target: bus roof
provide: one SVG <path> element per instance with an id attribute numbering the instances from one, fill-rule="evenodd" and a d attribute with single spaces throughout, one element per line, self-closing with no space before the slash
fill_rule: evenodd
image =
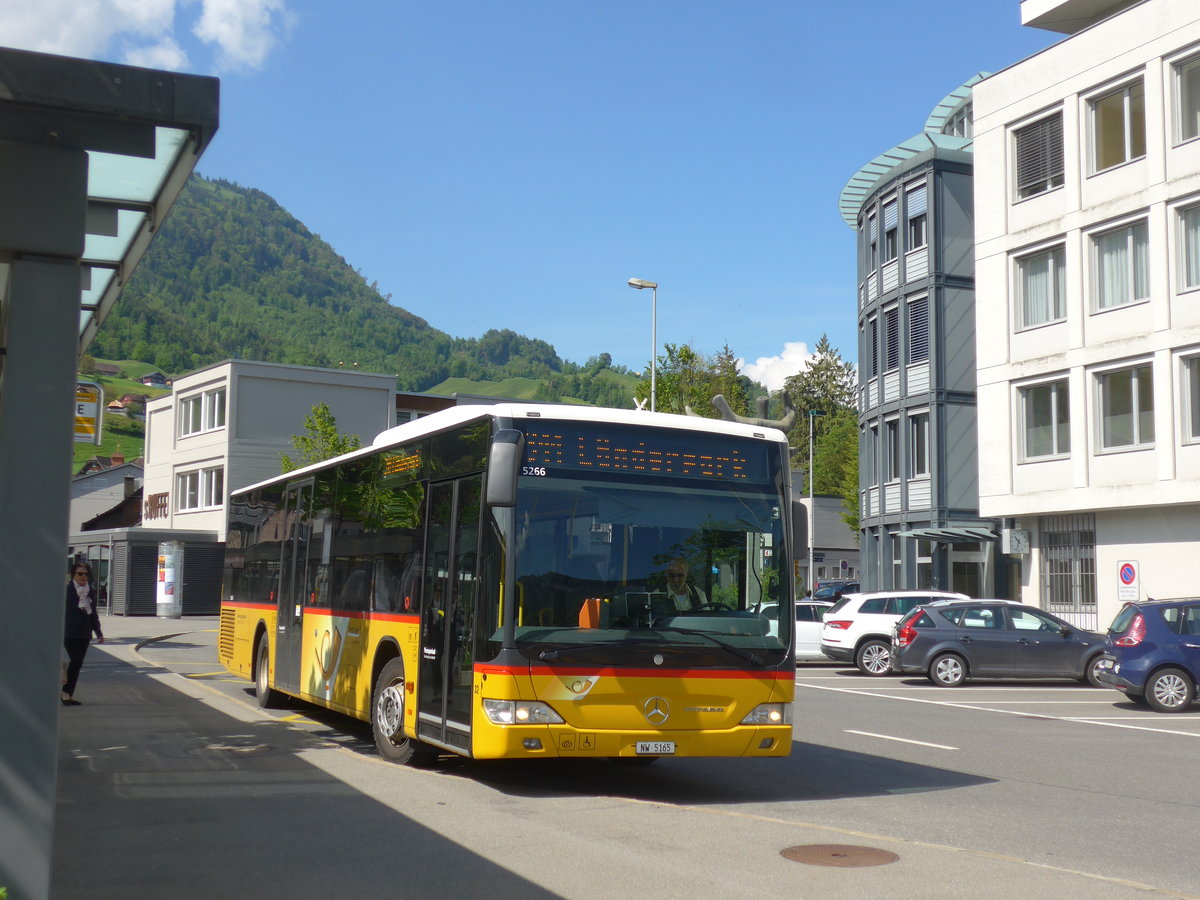
<path id="1" fill-rule="evenodd" d="M 508 402 L 493 404 L 465 404 L 448 408 L 391 428 L 380 433 L 369 446 L 295 470 L 234 490 L 231 494 L 241 494 L 282 481 L 286 481 L 370 455 L 383 449 L 406 444 L 416 439 L 474 421 L 493 418 L 563 420 L 649 426 L 761 439 L 786 444 L 787 436 L 778 429 L 702 417 L 636 410 L 563 404 L 546 404 Z"/>

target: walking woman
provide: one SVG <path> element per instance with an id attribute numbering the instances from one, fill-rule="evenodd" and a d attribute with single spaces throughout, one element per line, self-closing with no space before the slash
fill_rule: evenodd
<path id="1" fill-rule="evenodd" d="M 91 581 L 91 570 L 87 563 L 75 562 L 72 569 L 72 579 L 66 586 L 65 607 L 64 645 L 69 661 L 61 698 L 63 705 L 72 706 L 81 705 L 73 696 L 80 671 L 93 633 L 95 634 L 99 643 L 104 643 L 100 620 L 96 609 L 97 593 Z"/>

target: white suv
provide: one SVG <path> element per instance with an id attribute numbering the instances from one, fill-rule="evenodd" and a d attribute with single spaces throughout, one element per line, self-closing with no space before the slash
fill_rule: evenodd
<path id="1" fill-rule="evenodd" d="M 970 598 L 963 594 L 938 591 L 897 591 L 846 594 L 825 614 L 821 640 L 821 652 L 830 659 L 846 662 L 853 662 L 862 673 L 869 676 L 881 676 L 889 673 L 891 665 L 891 629 L 896 622 L 918 605 L 941 599 L 966 600 Z"/>

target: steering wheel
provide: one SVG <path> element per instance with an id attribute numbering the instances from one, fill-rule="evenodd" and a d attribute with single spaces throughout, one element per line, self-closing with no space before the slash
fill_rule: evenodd
<path id="1" fill-rule="evenodd" d="M 709 601 L 698 605 L 695 608 L 700 611 L 733 611 L 734 607 L 727 603 L 715 601 Z"/>

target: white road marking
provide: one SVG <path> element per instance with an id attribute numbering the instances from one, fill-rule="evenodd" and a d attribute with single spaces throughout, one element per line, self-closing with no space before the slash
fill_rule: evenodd
<path id="1" fill-rule="evenodd" d="M 956 751 L 961 748 L 916 740 L 855 730 L 846 729 L 846 733 L 870 737 L 939 749 L 952 750 Z"/>
<path id="2" fill-rule="evenodd" d="M 986 712 L 1025 717 L 1032 715 L 1027 711 L 1013 710 L 962 703 L 934 700 L 848 688 L 840 688 L 817 684 L 812 684 L 796 681 L 797 686 L 840 693 L 855 694 L 886 699 Z M 1037 718 L 1059 721 L 1072 724 L 1083 724 L 1175 735 L 1193 738 L 1200 738 L 1200 733 L 1181 731 L 1171 729 L 1106 721 L 1099 717 L 1075 717 L 1057 716 L 1047 713 L 1038 713 Z M 1129 720 L 1138 721 L 1141 717 L 1129 716 Z"/>

